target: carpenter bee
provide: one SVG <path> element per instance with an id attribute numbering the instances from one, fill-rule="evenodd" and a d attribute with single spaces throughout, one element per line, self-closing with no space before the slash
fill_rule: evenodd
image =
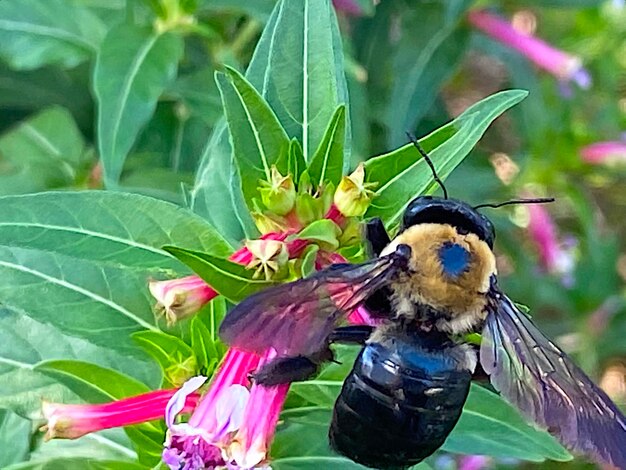
<path id="1" fill-rule="evenodd" d="M 495 235 L 493 224 L 477 208 L 514 203 L 547 202 L 543 200 L 510 201 L 497 205 L 472 206 L 449 197 L 426 154 L 418 147 L 444 191 L 444 198 L 425 196 L 414 199 L 405 210 L 398 234 L 391 240 L 379 219 L 366 223 L 366 235 L 374 258 L 363 264 L 335 264 L 307 278 L 262 291 L 247 298 L 227 314 L 219 330 L 223 340 L 236 348 L 261 354 L 273 347 L 278 356 L 254 375 L 255 382 L 268 386 L 311 378 L 323 362 L 332 359 L 331 344 L 337 342 L 363 344 L 362 349 L 336 400 L 329 432 L 331 448 L 360 464 L 381 469 L 404 469 L 423 460 L 439 448 L 458 421 L 478 362 L 489 376 L 493 387 L 530 419 L 556 436 L 564 445 L 599 462 L 626 470 L 626 418 L 603 392 L 555 344 L 544 336 L 531 321 L 498 287 L 493 247 Z M 363 304 L 380 322 L 378 326 L 341 326 L 350 312 Z M 461 338 L 472 332 L 483 333 L 479 353 Z"/>

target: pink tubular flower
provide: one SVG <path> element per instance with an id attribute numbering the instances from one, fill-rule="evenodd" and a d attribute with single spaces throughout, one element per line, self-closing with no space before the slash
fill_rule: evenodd
<path id="1" fill-rule="evenodd" d="M 228 466 L 234 468 L 225 457 L 224 449 L 229 445 L 235 432 L 242 426 L 244 419 L 244 411 L 249 400 L 250 393 L 246 387 L 249 373 L 257 368 L 260 358 L 256 355 L 239 351 L 231 348 L 227 353 L 207 392 L 202 398 L 187 423 L 179 424 L 175 423 L 175 419 L 181 409 L 181 404 L 186 394 L 191 393 L 201 386 L 207 378 L 195 377 L 189 380 L 177 395 L 172 397 L 166 408 L 165 419 L 169 430 L 163 453 L 163 461 L 173 470 L 192 470 L 209 469 Z"/>
<path id="2" fill-rule="evenodd" d="M 587 89 L 591 86 L 591 79 L 588 72 L 582 66 L 580 58 L 566 53 L 551 46 L 542 40 L 530 35 L 519 32 L 508 22 L 499 17 L 484 10 L 472 10 L 468 16 L 469 22 L 476 28 L 492 38 L 519 52 L 540 68 L 552 74 L 562 82 L 574 81 L 580 88 Z"/>
<path id="3" fill-rule="evenodd" d="M 529 217 L 529 221 L 527 229 L 531 239 L 537 248 L 541 264 L 548 272 L 561 275 L 566 284 L 572 283 L 570 278 L 574 267 L 574 261 L 572 251 L 572 247 L 568 247 L 563 243 L 559 241 L 556 225 L 546 208 L 540 204 L 528 204 Z"/>
<path id="4" fill-rule="evenodd" d="M 131 425 L 162 418 L 165 407 L 169 400 L 177 393 L 177 389 L 155 391 L 109 403 L 90 405 L 70 405 L 44 402 L 42 406 L 43 414 L 48 423 L 41 428 L 45 433 L 45 439 L 61 438 L 74 439 L 89 433 L 111 428 Z M 200 395 L 191 392 L 180 405 L 182 411 L 189 412 L 195 407 Z"/>
<path id="5" fill-rule="evenodd" d="M 593 164 L 605 164 L 626 163 L 626 140 L 621 141 L 609 141 L 599 142 L 583 147 L 580 151 L 583 160 L 588 163 Z"/>
<path id="6" fill-rule="evenodd" d="M 274 436 L 280 413 L 288 392 L 289 384 L 267 387 L 255 384 L 251 387 L 250 396 L 244 412 L 245 419 L 234 438 L 228 450 L 229 458 L 233 460 L 235 464 L 242 468 L 254 468 L 265 463 L 269 447 Z M 261 366 L 271 360 L 275 354 L 269 352 L 258 365 Z"/>

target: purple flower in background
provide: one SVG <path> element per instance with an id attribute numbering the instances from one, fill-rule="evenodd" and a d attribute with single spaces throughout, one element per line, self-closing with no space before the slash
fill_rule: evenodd
<path id="1" fill-rule="evenodd" d="M 609 141 L 597 142 L 583 147 L 580 151 L 581 156 L 584 161 L 591 164 L 605 164 L 626 163 L 626 140 L 622 140 L 620 141 Z"/>
<path id="2" fill-rule="evenodd" d="M 474 10 L 469 13 L 468 18 L 472 26 L 501 43 L 519 52 L 538 67 L 555 76 L 561 83 L 562 93 L 566 95 L 572 91 L 568 89 L 568 83 L 574 81 L 581 89 L 588 89 L 592 82 L 589 73 L 582 65 L 581 59 L 553 47 L 544 41 L 534 36 L 520 32 L 505 20 L 484 10 Z"/>
<path id="3" fill-rule="evenodd" d="M 479 455 L 469 455 L 461 457 L 459 461 L 458 470 L 482 470 L 489 467 L 491 460 L 490 458 L 485 456 Z"/>

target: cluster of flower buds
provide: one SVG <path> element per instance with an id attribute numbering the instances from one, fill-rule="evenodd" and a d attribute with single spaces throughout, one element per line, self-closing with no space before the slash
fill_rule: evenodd
<path id="1" fill-rule="evenodd" d="M 44 404 L 44 417 L 49 421 L 45 427 L 47 437 L 75 438 L 98 430 L 164 418 L 168 428 L 162 460 L 172 469 L 228 468 L 237 469 L 267 468 L 267 454 L 289 386 L 264 387 L 250 382 L 249 375 L 273 356 L 273 350 L 262 356 L 229 348 L 208 388 L 204 388 L 207 378 L 202 376 L 191 377 L 177 390 L 162 390 L 102 405 L 76 405 Z M 262 181 L 259 188 L 260 200 L 253 215 L 261 235 L 258 239 L 245 241 L 242 247 L 229 257 L 230 261 L 243 265 L 252 271 L 252 278 L 290 280 L 305 275 L 304 265 L 308 264 L 310 270 L 323 268 L 334 263 L 346 262 L 343 250 L 357 247 L 361 241 L 360 217 L 364 215 L 373 197 L 373 184 L 365 181 L 365 168 L 361 164 L 351 175 L 343 177 L 336 190 L 331 184 L 315 188 L 305 172 L 296 186 L 291 175 L 282 176 L 276 168 L 271 168 L 270 181 Z M 195 314 L 219 293 L 197 276 L 188 276 L 180 279 L 150 282 L 149 289 L 157 301 L 156 310 L 164 315 L 168 323 L 172 324 Z M 349 321 L 356 324 L 373 323 L 366 310 L 361 307 L 350 315 Z M 190 413 L 188 422 L 180 422 L 180 415 Z M 183 371 L 187 378 L 195 373 L 187 368 Z"/>

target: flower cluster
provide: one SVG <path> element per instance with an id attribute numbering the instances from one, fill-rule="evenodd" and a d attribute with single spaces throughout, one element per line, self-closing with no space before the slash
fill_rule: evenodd
<path id="1" fill-rule="evenodd" d="M 177 390 L 162 390 L 127 399 L 101 405 L 78 405 L 44 404 L 44 417 L 49 421 L 45 427 L 47 438 L 74 438 L 102 429 L 139 423 L 164 417 L 168 429 L 161 460 L 173 470 L 228 469 L 267 468 L 268 452 L 289 385 L 266 387 L 249 382 L 250 374 L 272 358 L 275 352 L 270 350 L 261 356 L 232 348 L 226 352 L 218 369 L 206 388 L 207 377 L 199 375 L 189 379 Z M 301 273 L 304 254 L 312 252 L 315 256 L 313 267 L 319 269 L 347 259 L 339 252 L 360 243 L 359 219 L 365 212 L 373 196 L 372 183 L 367 183 L 363 166 L 359 166 L 353 174 L 343 177 L 336 190 L 331 185 L 315 188 L 304 174 L 296 188 L 291 175 L 283 176 L 273 167 L 269 181 L 262 181 L 259 190 L 260 198 L 253 216 L 261 235 L 258 239 L 246 241 L 229 259 L 250 269 L 253 277 L 278 280 L 292 280 Z M 171 324 L 192 316 L 219 293 L 199 277 L 194 275 L 178 279 L 150 282 L 149 289 L 157 301 L 156 310 Z M 352 323 L 371 323 L 369 316 L 362 307 L 348 317 Z M 188 420 L 182 421 L 182 415 L 190 415 Z"/>

